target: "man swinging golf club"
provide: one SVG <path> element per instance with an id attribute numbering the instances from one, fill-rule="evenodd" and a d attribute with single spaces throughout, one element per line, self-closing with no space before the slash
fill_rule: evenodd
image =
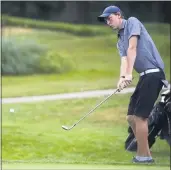
<path id="1" fill-rule="evenodd" d="M 117 46 L 121 59 L 120 73 L 120 77 L 117 86 L 121 90 L 127 87 L 132 81 L 132 75 L 133 69 L 140 74 L 138 83 L 133 94 L 130 99 L 127 116 L 127 120 L 133 131 L 137 141 L 137 155 L 131 160 L 135 163 L 150 163 L 154 162 L 149 149 L 148 140 L 148 124 L 147 119 L 160 92 L 162 88 L 165 77 L 164 68 L 164 64 L 158 51 L 152 39 L 144 26 L 137 18 L 133 17 L 128 18 L 127 20 L 123 17 L 122 12 L 118 7 L 114 6 L 110 6 L 105 8 L 102 14 L 98 16 L 98 20 L 105 23 L 113 29 L 118 31 L 118 39 Z"/>

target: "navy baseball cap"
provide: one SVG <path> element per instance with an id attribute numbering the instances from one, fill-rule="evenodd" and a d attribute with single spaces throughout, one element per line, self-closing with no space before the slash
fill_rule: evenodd
<path id="1" fill-rule="evenodd" d="M 99 17 L 98 15 L 98 20 L 101 21 L 105 21 L 105 18 L 109 16 L 110 14 L 120 12 L 121 14 L 122 11 L 116 6 L 108 6 L 110 7 L 106 7 L 103 12 Z"/>

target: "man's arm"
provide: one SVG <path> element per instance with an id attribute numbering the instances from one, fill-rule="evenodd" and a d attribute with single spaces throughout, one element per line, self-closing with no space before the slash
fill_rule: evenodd
<path id="1" fill-rule="evenodd" d="M 137 49 L 137 45 L 138 37 L 136 36 L 131 36 L 131 38 L 129 40 L 129 44 L 127 52 L 127 67 L 126 74 L 128 75 L 132 75 L 134 63 L 136 58 L 137 52 L 136 53 Z"/>
<path id="2" fill-rule="evenodd" d="M 129 40 L 129 46 L 127 52 L 127 56 L 123 56 L 121 59 L 120 74 L 120 76 L 132 75 L 134 63 L 136 58 L 137 53 L 136 55 L 137 44 L 138 38 L 137 36 L 132 36 Z"/>
<path id="3" fill-rule="evenodd" d="M 120 73 L 120 77 L 123 76 L 124 76 L 124 78 L 120 78 L 120 79 L 117 86 L 120 89 L 122 89 L 129 85 L 132 81 L 132 76 L 133 68 L 137 53 L 136 50 L 137 52 L 137 46 L 138 36 L 134 35 L 132 36 L 131 36 L 129 40 L 129 44 L 127 52 L 127 56 L 122 57 L 121 60 Z"/>
<path id="4" fill-rule="evenodd" d="M 126 56 L 127 58 L 126 54 L 126 50 L 124 48 L 123 44 L 120 43 L 122 42 L 118 42 L 117 44 L 117 48 L 119 52 L 120 57 L 121 57 L 120 72 L 120 77 L 123 76 L 125 76 L 127 67 L 127 60 Z"/>
<path id="5" fill-rule="evenodd" d="M 132 74 L 135 61 L 137 53 L 137 47 L 138 39 L 140 36 L 141 29 L 140 24 L 140 23 L 137 18 L 133 17 L 130 17 L 128 20 L 128 38 L 129 43 L 128 48 L 125 55 L 124 55 L 126 59 L 127 60 L 122 61 L 121 64 L 121 75 L 122 73 L 124 74 L 125 72 L 125 78 L 120 80 L 119 79 L 118 86 L 119 87 L 122 89 L 128 86 L 132 81 Z M 126 67 L 126 72 L 125 70 Z"/>
<path id="6" fill-rule="evenodd" d="M 117 86 L 118 89 L 122 90 L 124 88 L 121 86 L 124 81 L 126 75 L 127 67 L 128 63 L 127 65 L 127 57 L 126 56 L 122 56 L 121 59 L 120 72 L 120 76 Z"/>
<path id="7" fill-rule="evenodd" d="M 118 89 L 121 89 L 120 85 L 121 85 L 124 80 L 125 79 L 121 76 L 125 76 L 126 75 L 127 65 L 127 61 L 126 52 L 122 45 L 118 43 L 117 42 L 117 47 L 119 52 L 120 58 L 121 56 L 120 72 L 120 76 L 117 86 Z"/>
<path id="8" fill-rule="evenodd" d="M 127 68 L 128 64 L 127 61 L 127 57 L 125 56 L 124 55 L 121 59 L 120 72 L 120 77 L 123 76 L 125 76 L 127 73 Z"/>
<path id="9" fill-rule="evenodd" d="M 138 19 L 134 17 L 130 17 L 128 20 L 128 39 L 129 43 L 127 51 L 127 58 L 128 64 L 127 73 L 128 75 L 132 75 L 134 63 L 136 58 L 137 52 L 136 54 L 137 48 L 138 38 L 140 37 L 141 29 L 140 23 Z"/>

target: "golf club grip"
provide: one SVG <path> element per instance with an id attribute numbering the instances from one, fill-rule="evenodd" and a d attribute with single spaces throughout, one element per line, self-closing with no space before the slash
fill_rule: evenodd
<path id="1" fill-rule="evenodd" d="M 113 93 L 108 96 L 102 101 L 97 105 L 96 106 L 96 107 L 91 110 L 83 117 L 76 123 L 74 124 L 76 125 L 78 123 L 91 113 L 98 107 L 103 103 L 109 98 L 117 92 L 119 92 L 119 89 L 116 89 Z"/>

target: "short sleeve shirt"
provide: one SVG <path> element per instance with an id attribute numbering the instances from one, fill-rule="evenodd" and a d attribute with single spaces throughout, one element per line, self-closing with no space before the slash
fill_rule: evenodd
<path id="1" fill-rule="evenodd" d="M 133 36 L 138 36 L 137 53 L 136 59 L 134 65 L 134 69 L 139 73 L 144 71 L 148 69 L 159 68 L 163 70 L 164 70 L 164 63 L 154 43 L 154 42 L 144 26 L 138 19 L 134 17 L 131 17 L 127 20 L 123 19 L 122 26 L 118 33 L 118 39 L 117 46 L 119 54 L 122 57 L 126 57 L 127 55 L 127 51 L 129 44 L 129 39 Z"/>

